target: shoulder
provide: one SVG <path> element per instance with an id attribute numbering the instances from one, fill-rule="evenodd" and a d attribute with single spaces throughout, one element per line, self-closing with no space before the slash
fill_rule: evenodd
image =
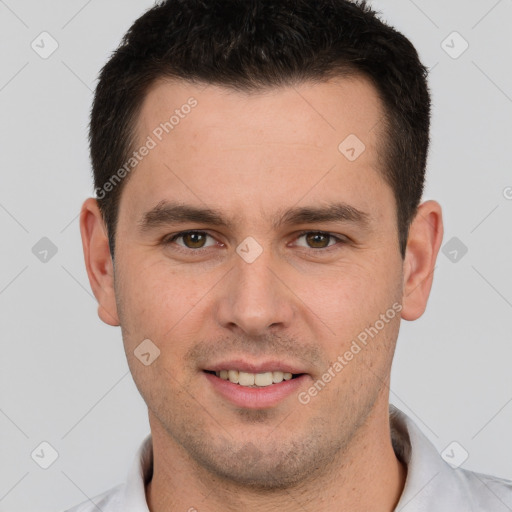
<path id="1" fill-rule="evenodd" d="M 90 500 L 84 501 L 69 509 L 63 512 L 96 512 L 100 510 L 103 512 L 117 512 L 123 490 L 125 484 L 121 484 L 98 495 Z"/>
<path id="2" fill-rule="evenodd" d="M 512 481 L 449 464 L 432 443 L 418 427 L 411 418 L 395 407 L 390 406 L 390 423 L 393 447 L 396 455 L 407 467 L 407 475 L 403 492 L 395 510 L 403 512 L 421 512 L 433 510 L 437 512 L 469 511 L 474 512 L 512 512 Z"/>
<path id="3" fill-rule="evenodd" d="M 152 439 L 151 434 L 148 434 L 139 447 L 136 453 L 124 483 L 118 485 L 92 498 L 82 502 L 64 512 L 111 512 L 127 512 L 132 511 L 145 512 L 149 512 L 145 497 L 145 484 L 151 479 L 153 467 Z"/>
<path id="4" fill-rule="evenodd" d="M 510 512 L 512 509 L 512 481 L 495 476 L 476 472 L 464 469 L 453 470 L 453 476 L 462 492 L 464 492 L 470 499 L 475 511 L 482 512 L 486 511 L 501 512 Z"/>

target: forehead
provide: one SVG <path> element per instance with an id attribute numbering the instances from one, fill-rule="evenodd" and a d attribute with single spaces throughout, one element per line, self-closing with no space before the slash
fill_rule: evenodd
<path id="1" fill-rule="evenodd" d="M 123 195 L 128 194 L 132 211 L 147 211 L 162 201 L 174 199 L 225 207 L 238 215 L 250 205 L 260 212 L 272 209 L 272 204 L 296 203 L 306 196 L 313 202 L 320 196 L 332 201 L 358 198 L 360 209 L 376 209 L 369 190 L 387 187 L 381 176 L 378 146 L 382 124 L 383 109 L 375 88 L 361 76 L 318 83 L 307 83 L 255 92 L 242 92 L 215 85 L 193 84 L 181 81 L 160 80 L 150 88 L 142 105 L 136 125 L 136 147 L 142 147 L 150 138 L 152 148 L 137 166 L 137 170 L 130 177 Z"/>
<path id="2" fill-rule="evenodd" d="M 172 134 L 175 138 L 180 136 L 180 132 L 187 137 L 193 134 L 203 135 L 212 127 L 223 127 L 223 144 L 228 137 L 239 143 L 244 139 L 249 143 L 258 141 L 315 144 L 320 148 L 329 146 L 352 130 L 357 131 L 360 138 L 370 145 L 373 141 L 373 129 L 382 117 L 383 107 L 376 90 L 369 80 L 359 75 L 331 79 L 320 83 L 308 82 L 288 86 L 268 88 L 256 91 L 240 91 L 227 87 L 210 84 L 193 84 L 181 80 L 159 79 L 149 88 L 142 104 L 136 128 L 137 135 L 144 136 L 163 123 L 170 121 L 174 113 Z M 192 119 L 186 123 L 190 129 L 177 130 L 178 124 L 188 117 Z M 192 97 L 197 101 L 197 108 L 190 109 L 186 106 Z M 211 132 L 208 137 L 214 140 L 218 132 Z M 246 129 L 242 133 L 237 129 L 242 126 Z"/>

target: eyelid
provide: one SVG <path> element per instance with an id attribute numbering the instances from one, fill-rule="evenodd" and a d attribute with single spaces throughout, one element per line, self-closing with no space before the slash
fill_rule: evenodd
<path id="1" fill-rule="evenodd" d="M 214 239 L 215 237 L 206 231 L 204 230 L 187 230 L 183 231 L 169 235 L 166 235 L 161 241 L 164 245 L 174 243 L 175 240 L 184 236 L 188 234 L 202 234 Z M 207 249 L 207 248 L 190 249 L 184 246 L 179 245 L 177 246 L 189 252 L 200 252 Z M 212 246 L 207 246 L 210 247 Z"/>
<path id="2" fill-rule="evenodd" d="M 295 237 L 295 241 L 305 235 L 310 234 L 319 234 L 327 236 L 337 241 L 337 243 L 328 246 L 324 248 L 311 248 L 303 247 L 317 253 L 324 252 L 328 252 L 329 250 L 337 248 L 337 246 L 342 245 L 348 242 L 348 239 L 342 235 L 338 235 L 328 232 L 320 230 L 303 230 Z"/>

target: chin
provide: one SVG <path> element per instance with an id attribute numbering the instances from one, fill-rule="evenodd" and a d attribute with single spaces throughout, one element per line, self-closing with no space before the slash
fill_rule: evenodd
<path id="1" fill-rule="evenodd" d="M 273 443 L 266 445 L 259 440 L 245 442 L 237 447 L 233 445 L 233 440 L 223 439 L 222 443 L 189 447 L 189 452 L 198 464 L 210 472 L 213 476 L 229 485 L 235 485 L 259 491 L 280 490 L 296 486 L 312 478 L 316 470 L 326 466 L 326 454 L 322 455 L 322 449 L 315 440 L 311 439 L 289 442 L 278 446 Z M 332 455 L 332 451 L 330 447 L 328 451 Z"/>

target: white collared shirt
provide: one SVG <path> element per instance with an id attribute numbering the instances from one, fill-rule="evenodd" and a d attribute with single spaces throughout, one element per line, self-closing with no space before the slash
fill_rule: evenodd
<path id="1" fill-rule="evenodd" d="M 397 457 L 407 465 L 407 474 L 405 486 L 395 512 L 512 512 L 512 481 L 459 468 L 455 469 L 444 460 L 433 445 L 406 414 L 390 403 L 390 421 L 393 445 Z M 125 482 L 95 497 L 93 503 L 89 500 L 66 511 L 67 512 L 96 512 L 98 508 L 104 512 L 149 512 L 145 494 L 145 486 L 152 475 L 153 455 L 150 433 L 144 440 L 138 450 Z"/>

